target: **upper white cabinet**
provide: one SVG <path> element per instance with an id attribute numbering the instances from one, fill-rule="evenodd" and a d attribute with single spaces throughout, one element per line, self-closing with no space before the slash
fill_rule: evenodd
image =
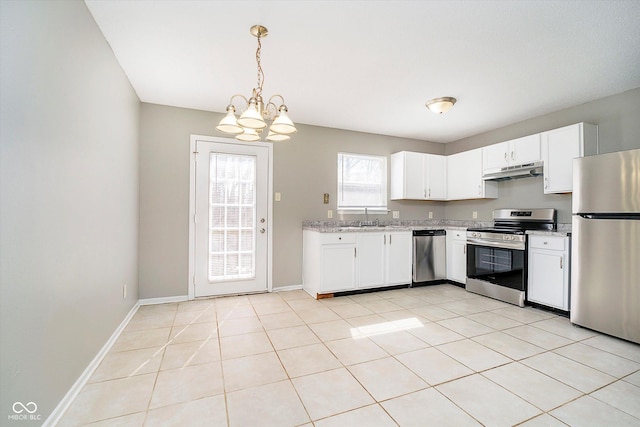
<path id="1" fill-rule="evenodd" d="M 541 160 L 540 134 L 535 134 L 488 146 L 483 148 L 483 167 L 484 173 L 496 172 L 505 167 L 536 162 Z"/>
<path id="2" fill-rule="evenodd" d="M 403 151 L 391 155 L 391 185 L 390 198 L 393 200 L 405 199 L 424 200 L 445 200 L 447 197 L 446 169 L 447 165 L 447 160 L 445 156 L 430 154 Z"/>
<path id="3" fill-rule="evenodd" d="M 597 126 L 585 123 L 579 123 L 541 133 L 542 158 L 544 162 L 544 194 L 572 192 L 572 173 L 573 159 L 585 156 L 597 154 Z"/>
<path id="4" fill-rule="evenodd" d="M 447 157 L 447 186 L 448 200 L 476 199 L 481 198 L 498 198 L 498 182 L 486 181 L 482 180 L 483 172 L 483 156 L 482 149 L 479 148 L 451 155 Z"/>

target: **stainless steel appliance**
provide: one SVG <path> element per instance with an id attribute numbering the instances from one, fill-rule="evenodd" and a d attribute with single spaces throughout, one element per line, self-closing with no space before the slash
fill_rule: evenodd
<path id="1" fill-rule="evenodd" d="M 572 323 L 631 341 L 640 344 L 640 149 L 574 159 L 573 169 L 572 266 L 570 319 Z"/>
<path id="2" fill-rule="evenodd" d="M 446 279 L 446 234 L 445 230 L 413 230 L 413 283 L 431 282 Z"/>
<path id="3" fill-rule="evenodd" d="M 487 228 L 468 228 L 467 233 L 467 269 L 466 290 L 500 300 L 523 307 L 526 293 L 527 276 L 527 247 L 526 230 L 532 229 L 545 230 L 554 230 L 557 226 L 557 215 L 555 209 L 499 209 L 493 211 L 494 226 Z"/>

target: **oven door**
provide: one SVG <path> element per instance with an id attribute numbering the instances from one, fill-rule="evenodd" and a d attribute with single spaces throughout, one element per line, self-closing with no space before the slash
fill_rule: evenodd
<path id="1" fill-rule="evenodd" d="M 498 244 L 489 242 L 476 242 L 467 240 L 467 277 L 520 291 L 525 291 L 526 285 L 527 270 L 525 250 L 522 244 L 516 244 L 502 243 Z"/>

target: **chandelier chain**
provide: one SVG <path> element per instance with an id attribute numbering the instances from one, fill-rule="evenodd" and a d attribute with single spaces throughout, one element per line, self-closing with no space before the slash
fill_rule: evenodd
<path id="1" fill-rule="evenodd" d="M 256 52 L 257 70 L 257 95 L 261 97 L 264 81 L 264 74 L 263 70 L 261 66 L 261 38 L 259 33 L 257 37 L 258 41 L 258 47 Z"/>

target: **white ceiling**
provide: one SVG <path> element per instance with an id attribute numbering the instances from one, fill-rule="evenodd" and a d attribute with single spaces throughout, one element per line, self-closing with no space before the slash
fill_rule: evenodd
<path id="1" fill-rule="evenodd" d="M 264 96 L 283 94 L 293 122 L 446 143 L 640 86 L 640 0 L 579 1 L 575 0 L 451 1 L 170 1 L 84 0 L 142 101 L 223 113 L 231 95 L 240 93 L 248 97 L 256 83 L 255 51 L 258 41 L 248 32 L 253 23 L 267 26 L 270 35 L 262 40 L 262 65 L 265 73 Z M 437 117 L 423 106 L 429 98 L 455 96 L 459 101 L 449 113 Z"/>

